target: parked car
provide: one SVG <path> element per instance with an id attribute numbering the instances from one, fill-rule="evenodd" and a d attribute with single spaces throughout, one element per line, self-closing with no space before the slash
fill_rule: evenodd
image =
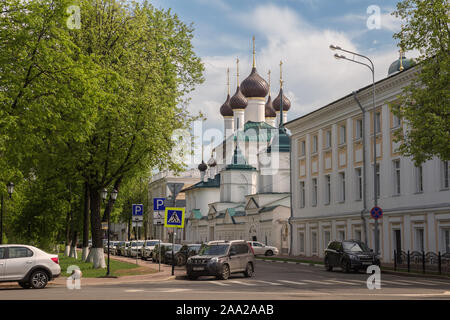
<path id="1" fill-rule="evenodd" d="M 248 241 L 248 242 L 252 247 L 254 251 L 255 255 L 263 255 L 268 256 L 277 255 L 280 253 L 279 252 L 278 248 L 272 246 L 268 246 L 260 242 L 254 241 Z"/>
<path id="2" fill-rule="evenodd" d="M 155 240 L 155 239 L 153 240 L 146 240 L 143 245 L 141 251 L 141 257 L 143 260 L 147 260 L 151 258 L 152 258 L 153 250 L 155 246 L 156 245 L 160 243 L 160 240 Z"/>
<path id="3" fill-rule="evenodd" d="M 61 269 L 59 263 L 58 255 L 49 254 L 35 247 L 27 245 L 12 245 L 0 245 L 0 282 L 17 282 L 23 288 L 30 288 L 41 289 L 46 287 L 47 283 L 57 277 L 61 275 Z"/>
<path id="4" fill-rule="evenodd" d="M 164 259 L 164 263 L 167 264 L 172 265 L 172 250 L 175 256 L 183 246 L 180 244 L 175 244 L 173 247 L 173 249 L 171 245 L 170 249 L 165 251 Z M 176 259 L 175 261 L 177 261 Z"/>
<path id="5" fill-rule="evenodd" d="M 119 255 L 122 255 L 121 251 L 125 244 L 125 241 L 119 241 L 117 245 L 116 244 L 115 255 L 121 256 Z"/>
<path id="6" fill-rule="evenodd" d="M 144 241 L 134 241 L 131 243 L 130 252 L 130 257 L 138 257 L 140 256 L 142 247 L 144 243 Z"/>
<path id="7" fill-rule="evenodd" d="M 125 241 L 121 247 L 120 248 L 120 255 L 125 257 L 127 256 L 127 252 L 131 242 L 129 241 Z"/>
<path id="8" fill-rule="evenodd" d="M 197 255 L 202 247 L 202 245 L 200 244 L 187 244 L 182 246 L 179 251 L 175 253 L 175 257 L 176 265 L 178 266 L 182 266 L 186 264 L 188 258 L 192 256 Z"/>
<path id="9" fill-rule="evenodd" d="M 155 246 L 152 253 L 152 261 L 155 262 L 159 262 L 164 263 L 165 251 L 167 250 L 171 250 L 172 244 L 170 243 L 162 243 L 159 245 L 160 244 L 155 245 Z M 161 259 L 159 259 L 159 252 L 160 250 L 161 252 Z M 161 250 L 159 248 L 159 246 L 161 246 Z"/>
<path id="10" fill-rule="evenodd" d="M 325 251 L 324 263 L 327 271 L 332 271 L 334 267 L 340 267 L 344 273 L 353 270 L 357 271 L 361 269 L 365 269 L 371 265 L 380 265 L 379 257 L 363 242 L 356 240 L 346 240 L 342 241 L 331 241 L 328 245 Z"/>
<path id="11" fill-rule="evenodd" d="M 235 240 L 233 241 L 224 241 L 206 245 L 200 250 L 199 254 L 189 258 L 186 265 L 187 275 L 189 279 L 194 280 L 200 276 L 214 276 L 218 279 L 227 280 L 232 273 L 243 272 L 246 277 L 250 277 L 253 275 L 255 268 L 255 259 L 252 247 L 245 240 Z"/>

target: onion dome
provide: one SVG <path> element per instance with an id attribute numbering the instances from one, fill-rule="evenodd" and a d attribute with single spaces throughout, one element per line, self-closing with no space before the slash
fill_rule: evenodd
<path id="1" fill-rule="evenodd" d="M 230 96 L 228 93 L 226 101 L 224 103 L 220 108 L 220 112 L 223 117 L 232 117 L 233 115 L 233 109 L 231 108 L 230 101 Z"/>
<path id="2" fill-rule="evenodd" d="M 246 108 L 248 103 L 247 99 L 243 94 L 241 91 L 239 85 L 236 90 L 236 93 L 231 97 L 230 101 L 230 105 L 233 110 L 238 109 L 244 109 Z"/>
<path id="3" fill-rule="evenodd" d="M 279 112 L 281 108 L 281 89 L 280 92 L 278 96 L 274 99 L 272 104 L 275 111 Z M 291 105 L 291 103 L 289 99 L 283 94 L 283 98 L 282 96 L 283 102 L 283 111 L 287 111 L 290 109 Z"/>
<path id="4" fill-rule="evenodd" d="M 211 157 L 208 161 L 207 163 L 209 167 L 215 167 L 217 165 L 216 161 L 211 154 Z"/>
<path id="5" fill-rule="evenodd" d="M 406 70 L 412 67 L 415 63 L 413 59 L 407 59 L 401 49 L 400 51 L 400 55 L 399 59 L 398 59 L 391 64 L 388 70 L 388 76 L 394 73 Z"/>
<path id="6" fill-rule="evenodd" d="M 201 164 L 199 164 L 198 169 L 199 171 L 203 172 L 207 170 L 207 166 L 204 162 L 203 159 Z"/>
<path id="7" fill-rule="evenodd" d="M 247 98 L 251 98 L 255 97 L 262 98 L 266 97 L 269 91 L 269 86 L 267 82 L 258 74 L 255 67 L 253 67 L 251 72 L 249 76 L 241 83 L 241 91 Z"/>
<path id="8" fill-rule="evenodd" d="M 274 108 L 272 102 L 270 94 L 268 98 L 268 99 L 265 105 L 265 117 L 268 118 L 275 118 L 276 116 L 276 112 Z"/>

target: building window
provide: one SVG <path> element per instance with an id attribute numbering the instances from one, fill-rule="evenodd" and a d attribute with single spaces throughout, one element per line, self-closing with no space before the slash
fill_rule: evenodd
<path id="1" fill-rule="evenodd" d="M 362 235 L 361 236 L 361 232 L 360 230 L 356 230 L 355 233 L 355 240 L 361 241 Z"/>
<path id="2" fill-rule="evenodd" d="M 317 141 L 318 137 L 317 136 L 313 136 L 313 140 L 312 153 L 316 153 L 317 152 L 318 140 Z"/>
<path id="3" fill-rule="evenodd" d="M 300 207 L 303 208 L 305 207 L 305 183 L 304 181 L 300 181 Z"/>
<path id="4" fill-rule="evenodd" d="M 339 140 L 339 144 L 345 144 L 346 142 L 346 127 L 345 125 L 341 125 L 340 128 Z"/>
<path id="5" fill-rule="evenodd" d="M 340 230 L 338 233 L 338 240 L 342 240 L 341 241 L 345 240 L 345 232 L 344 230 Z"/>
<path id="6" fill-rule="evenodd" d="M 305 147 L 305 141 L 301 141 L 301 156 L 305 156 L 306 152 Z"/>
<path id="7" fill-rule="evenodd" d="M 356 185 L 356 200 L 361 200 L 363 196 L 363 183 L 362 174 L 362 170 L 361 168 L 357 168 L 355 169 Z"/>
<path id="8" fill-rule="evenodd" d="M 356 134 L 355 139 L 357 139 L 357 140 L 362 138 L 362 119 L 357 119 L 356 122 L 356 132 L 355 132 Z"/>
<path id="9" fill-rule="evenodd" d="M 236 117 L 236 130 L 237 130 L 241 129 L 239 128 L 240 120 L 239 122 L 239 117 Z"/>
<path id="10" fill-rule="evenodd" d="M 331 239 L 331 236 L 330 231 L 324 231 L 324 247 L 327 247 Z"/>
<path id="11" fill-rule="evenodd" d="M 377 134 L 381 132 L 381 114 L 380 112 L 376 112 L 375 115 L 375 133 Z"/>
<path id="12" fill-rule="evenodd" d="M 447 189 L 449 188 L 449 166 L 450 162 L 448 161 L 443 161 L 441 162 L 442 174 L 442 188 Z"/>
<path id="13" fill-rule="evenodd" d="M 450 228 L 444 228 L 446 229 L 442 229 L 443 241 L 444 248 L 443 252 L 446 253 L 450 253 Z"/>
<path id="14" fill-rule="evenodd" d="M 422 228 L 416 228 L 415 231 L 415 250 L 420 252 L 424 251 L 424 229 Z"/>
<path id="15" fill-rule="evenodd" d="M 325 148 L 330 148 L 331 146 L 331 131 L 329 130 L 327 131 L 326 132 L 326 143 Z"/>
<path id="16" fill-rule="evenodd" d="M 345 192 L 345 174 L 346 173 L 343 172 L 339 173 L 339 182 L 340 186 L 339 197 L 339 201 L 341 202 L 345 202 L 346 195 Z"/>
<path id="17" fill-rule="evenodd" d="M 331 179 L 330 175 L 326 175 L 325 178 L 325 204 L 330 204 L 331 198 Z"/>
<path id="18" fill-rule="evenodd" d="M 397 128 L 400 127 L 401 123 L 401 120 L 397 115 L 393 114 L 393 128 Z"/>
<path id="19" fill-rule="evenodd" d="M 401 181 L 400 164 L 400 160 L 395 160 L 393 161 L 394 177 L 394 193 L 395 195 L 399 195 L 401 192 Z"/>
<path id="20" fill-rule="evenodd" d="M 416 176 L 416 192 L 419 193 L 423 192 L 423 167 L 424 166 L 420 165 L 416 167 L 415 166 Z"/>
<path id="21" fill-rule="evenodd" d="M 317 246 L 317 234 L 316 232 L 312 232 L 312 254 L 316 254 L 318 253 Z"/>
<path id="22" fill-rule="evenodd" d="M 304 232 L 300 232 L 299 235 L 299 251 L 302 253 L 306 252 L 305 251 L 305 241 Z"/>
<path id="23" fill-rule="evenodd" d="M 316 206 L 317 204 L 317 178 L 313 178 L 312 181 L 312 206 Z"/>

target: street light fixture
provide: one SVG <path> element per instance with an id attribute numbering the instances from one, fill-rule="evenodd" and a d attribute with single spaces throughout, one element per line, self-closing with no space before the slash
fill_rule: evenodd
<path id="1" fill-rule="evenodd" d="M 3 218 L 5 209 L 4 202 L 4 198 L 3 193 L 0 194 L 1 202 L 0 200 L 1 205 L 0 212 L 0 244 L 3 244 Z M 14 191 L 14 183 L 10 182 L 5 186 L 7 187 L 7 191 L 9 195 L 10 200 L 12 196 L 12 194 Z"/>
<path id="2" fill-rule="evenodd" d="M 107 261 L 107 272 L 106 276 L 110 276 L 110 218 L 111 210 L 112 209 L 108 210 L 108 225 L 107 238 L 108 240 L 107 245 L 108 249 L 107 254 L 108 252 Z M 111 192 L 110 197 L 113 205 L 116 200 L 118 195 L 118 191 L 115 189 Z M 105 188 L 102 192 L 102 198 L 104 195 L 104 199 L 108 198 L 107 197 L 107 191 Z"/>
<path id="3" fill-rule="evenodd" d="M 336 50 L 345 52 L 351 54 L 355 57 L 356 56 L 360 57 L 369 61 L 370 65 L 366 63 L 358 61 L 354 59 L 349 59 L 343 55 L 335 54 L 334 56 L 337 60 L 342 59 L 363 65 L 369 68 L 372 73 L 373 102 L 373 160 L 374 164 L 373 168 L 374 188 L 374 207 L 376 207 L 378 202 L 377 187 L 377 166 L 376 143 L 376 113 L 375 92 L 374 65 L 372 60 L 366 56 L 347 50 L 335 45 L 331 44 L 329 48 L 334 51 Z M 378 256 L 379 252 L 379 240 L 378 223 L 378 219 L 375 219 L 375 224 L 374 228 L 375 234 L 375 252 Z"/>
<path id="4" fill-rule="evenodd" d="M 104 201 L 105 199 L 106 201 L 107 197 L 108 192 L 106 188 L 104 188 L 101 192 L 101 197 Z"/>

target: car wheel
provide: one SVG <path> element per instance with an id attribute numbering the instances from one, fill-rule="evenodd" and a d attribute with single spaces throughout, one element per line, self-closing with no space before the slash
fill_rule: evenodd
<path id="1" fill-rule="evenodd" d="M 351 269 L 350 262 L 349 260 L 345 259 L 343 259 L 341 263 L 341 267 L 343 272 L 345 273 L 349 273 Z"/>
<path id="2" fill-rule="evenodd" d="M 222 271 L 220 275 L 219 274 L 219 279 L 223 280 L 227 280 L 229 278 L 230 274 L 230 269 L 228 265 L 226 264 L 225 263 L 222 267 Z"/>
<path id="3" fill-rule="evenodd" d="M 253 267 L 251 263 L 248 263 L 246 269 L 245 273 L 244 271 L 244 276 L 247 277 L 252 277 L 253 275 Z"/>
<path id="4" fill-rule="evenodd" d="M 176 258 L 177 266 L 182 266 L 186 263 L 185 258 L 183 255 L 178 255 Z"/>
<path id="5" fill-rule="evenodd" d="M 48 276 L 46 272 L 42 270 L 37 270 L 32 273 L 30 277 L 30 283 L 32 288 L 37 289 L 41 289 L 45 288 L 48 282 Z"/>
<path id="6" fill-rule="evenodd" d="M 18 283 L 22 288 L 26 289 L 30 289 L 31 287 L 30 283 L 28 282 L 18 282 Z"/>
<path id="7" fill-rule="evenodd" d="M 327 257 L 325 260 L 325 267 L 326 271 L 332 271 L 333 269 L 333 267 L 329 264 L 329 260 Z"/>
<path id="8" fill-rule="evenodd" d="M 267 256 L 273 256 L 273 251 L 271 250 L 267 250 L 265 254 Z"/>

